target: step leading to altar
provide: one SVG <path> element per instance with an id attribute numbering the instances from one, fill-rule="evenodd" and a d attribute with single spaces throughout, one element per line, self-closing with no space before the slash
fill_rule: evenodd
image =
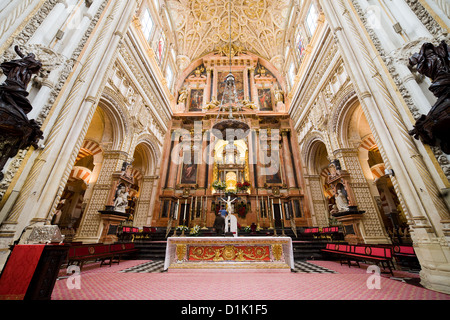
<path id="1" fill-rule="evenodd" d="M 171 272 L 196 271 L 221 271 L 228 270 L 251 271 L 290 272 L 294 267 L 294 261 L 292 241 L 291 237 L 219 237 L 168 237 L 167 242 L 164 270 Z"/>

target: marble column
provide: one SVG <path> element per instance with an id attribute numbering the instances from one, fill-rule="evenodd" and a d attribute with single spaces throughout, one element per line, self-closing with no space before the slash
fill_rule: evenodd
<path id="1" fill-rule="evenodd" d="M 75 236 L 74 241 L 81 241 L 87 243 L 97 243 L 102 232 L 101 223 L 101 218 L 98 211 L 100 210 L 104 210 L 113 186 L 112 176 L 114 172 L 120 171 L 123 163 L 128 157 L 127 153 L 120 151 L 106 151 L 104 154 L 104 159 L 100 173 L 96 185 L 94 186 L 92 196 L 85 210 L 79 227 Z"/>
<path id="2" fill-rule="evenodd" d="M 174 140 L 173 147 L 170 151 L 169 160 L 170 158 L 168 177 L 167 181 L 167 185 L 166 187 L 171 189 L 175 189 L 177 176 L 180 160 L 181 155 L 181 151 L 179 150 L 180 146 L 180 134 L 176 131 L 172 133 L 174 136 Z"/>
<path id="3" fill-rule="evenodd" d="M 134 217 L 134 221 L 133 226 L 137 227 L 141 227 L 147 225 L 147 220 L 150 214 L 151 200 L 154 189 L 154 183 L 157 178 L 156 176 L 144 176 L 142 180 L 142 184 L 140 187 L 140 196 L 138 200 L 137 206 Z"/>
<path id="4" fill-rule="evenodd" d="M 285 130 L 282 130 L 281 134 L 282 134 L 283 153 L 283 157 L 287 181 L 287 185 L 289 189 L 291 188 L 295 188 L 296 186 L 294 172 L 291 155 L 289 144 L 289 140 L 288 137 L 289 131 Z"/>

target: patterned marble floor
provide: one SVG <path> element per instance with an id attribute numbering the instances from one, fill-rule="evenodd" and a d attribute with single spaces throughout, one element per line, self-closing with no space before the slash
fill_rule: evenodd
<path id="1" fill-rule="evenodd" d="M 149 261 L 123 270 L 119 272 L 128 273 L 159 273 L 164 271 L 163 269 L 164 265 L 164 261 Z M 336 272 L 327 268 L 310 263 L 306 261 L 295 261 L 293 266 L 295 266 L 293 271 L 299 273 L 336 273 Z"/>

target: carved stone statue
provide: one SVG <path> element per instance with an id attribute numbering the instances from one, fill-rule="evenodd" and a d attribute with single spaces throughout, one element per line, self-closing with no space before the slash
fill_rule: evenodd
<path id="1" fill-rule="evenodd" d="M 350 210 L 349 209 L 348 201 L 347 198 L 343 192 L 339 188 L 335 197 L 335 203 L 339 212 L 346 211 Z"/>
<path id="2" fill-rule="evenodd" d="M 420 140 L 424 143 L 433 146 L 439 146 L 443 152 L 450 155 L 450 60 L 450 55 L 449 48 L 443 40 L 437 47 L 430 43 L 424 43 L 419 53 L 414 54 L 409 60 L 410 66 L 416 66 L 417 71 L 422 74 L 431 79 L 432 83 L 429 89 L 438 99 L 426 116 L 422 115 L 416 122 L 413 130 L 409 131 L 409 134 Z"/>
<path id="3" fill-rule="evenodd" d="M 181 103 L 185 103 L 186 99 L 187 99 L 188 91 L 186 88 L 183 88 L 179 93 L 178 101 L 179 105 Z"/>
<path id="4" fill-rule="evenodd" d="M 15 52 L 19 55 L 20 59 L 3 62 L 0 67 L 7 78 L 4 83 L 0 85 L 0 170 L 2 170 L 5 164 L 8 159 L 15 156 L 20 149 L 24 149 L 31 145 L 37 148 L 37 142 L 42 136 L 42 132 L 39 125 L 33 120 L 28 119 L 27 114 L 33 109 L 27 97 L 29 93 L 26 90 L 33 75 L 38 73 L 42 66 L 41 62 L 36 59 L 34 54 L 30 53 L 26 56 L 15 46 Z M 0 180 L 3 179 L 3 175 L 0 171 Z"/>
<path id="5" fill-rule="evenodd" d="M 114 201 L 114 211 L 124 213 L 126 212 L 126 208 L 128 204 L 128 195 L 129 195 L 126 189 L 123 185 L 120 185 L 117 192 L 117 195 Z"/>

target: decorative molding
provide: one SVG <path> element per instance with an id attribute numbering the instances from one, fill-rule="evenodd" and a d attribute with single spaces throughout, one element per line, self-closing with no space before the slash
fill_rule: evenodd
<path id="1" fill-rule="evenodd" d="M 351 0 L 355 9 L 371 40 L 378 52 L 380 57 L 384 62 L 391 77 L 398 88 L 398 90 L 415 120 L 417 120 L 422 114 L 415 104 L 409 91 L 404 85 L 405 81 L 399 75 L 395 62 L 397 62 L 407 66 L 410 58 L 414 53 L 419 51 L 421 46 L 425 42 L 429 42 L 437 44 L 444 40 L 449 40 L 450 38 L 444 29 L 443 30 L 440 26 L 418 0 L 407 0 L 405 1 L 434 38 L 422 38 L 411 41 L 389 54 L 386 54 L 381 42 L 375 32 L 367 21 L 365 13 L 361 8 L 356 0 Z M 450 163 L 439 148 L 432 148 L 433 153 L 439 165 L 443 171 L 448 181 L 450 181 Z"/>

